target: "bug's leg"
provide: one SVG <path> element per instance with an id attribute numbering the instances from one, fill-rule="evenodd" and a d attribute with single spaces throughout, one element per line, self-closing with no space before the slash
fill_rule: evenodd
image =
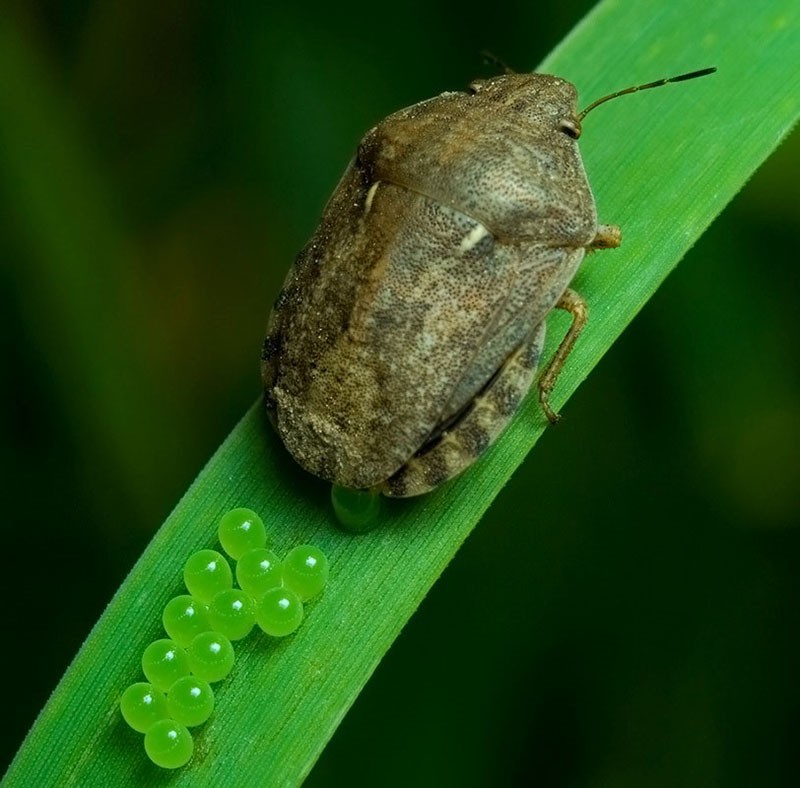
<path id="1" fill-rule="evenodd" d="M 572 323 L 554 355 L 545 369 L 538 383 L 540 403 L 550 423 L 556 423 L 560 418 L 559 414 L 554 411 L 549 404 L 549 396 L 565 363 L 588 319 L 588 308 L 586 303 L 580 295 L 571 289 L 567 289 L 556 304 L 556 308 L 568 311 L 572 317 Z"/>
<path id="2" fill-rule="evenodd" d="M 549 404 L 549 396 L 565 363 L 588 319 L 588 307 L 583 298 L 573 290 L 567 289 L 555 306 L 572 314 L 572 324 L 553 357 L 538 382 L 540 403 L 549 421 L 554 424 L 560 420 L 560 415 L 553 410 Z M 595 237 L 587 248 L 589 251 L 619 247 L 621 243 L 621 232 L 618 225 L 599 225 Z"/>
<path id="3" fill-rule="evenodd" d="M 481 392 L 479 392 L 457 420 L 445 428 L 390 478 L 383 484 L 382 493 L 392 497 L 406 497 L 425 493 L 458 474 L 474 462 L 499 436 L 511 420 L 532 384 L 544 343 L 545 325 L 543 321 L 531 334 L 506 360 Z"/>
<path id="4" fill-rule="evenodd" d="M 600 225 L 597 230 L 595 237 L 589 245 L 589 250 L 616 248 L 621 245 L 621 233 L 619 225 Z"/>

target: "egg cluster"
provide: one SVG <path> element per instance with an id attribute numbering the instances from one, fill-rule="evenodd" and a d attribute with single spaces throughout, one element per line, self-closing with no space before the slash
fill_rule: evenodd
<path id="1" fill-rule="evenodd" d="M 223 515 L 217 532 L 224 552 L 236 562 L 235 577 L 224 554 L 207 548 L 191 555 L 184 566 L 183 577 L 188 594 L 175 597 L 164 608 L 162 622 L 168 637 L 151 643 L 142 654 L 142 668 L 147 681 L 129 685 L 120 699 L 121 714 L 130 727 L 144 735 L 144 748 L 151 761 L 164 768 L 179 768 L 191 760 L 194 744 L 188 728 L 204 724 L 212 714 L 215 701 L 211 684 L 223 680 L 233 668 L 235 654 L 232 642 L 246 637 L 256 625 L 271 637 L 284 637 L 296 631 L 303 619 L 304 603 L 321 593 L 328 579 L 328 560 L 319 548 L 305 543 L 292 549 L 282 560 L 268 548 L 268 539 L 262 519 L 250 509 L 237 508 Z"/>

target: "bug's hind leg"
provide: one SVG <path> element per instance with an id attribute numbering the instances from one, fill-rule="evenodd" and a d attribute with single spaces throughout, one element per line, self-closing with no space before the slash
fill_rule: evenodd
<path id="1" fill-rule="evenodd" d="M 407 497 L 425 493 L 452 478 L 468 467 L 494 442 L 509 423 L 532 384 L 543 347 L 545 334 L 545 324 L 541 323 L 526 341 L 509 356 L 490 381 L 455 422 L 445 428 L 390 478 L 383 484 L 382 493 L 392 497 Z"/>

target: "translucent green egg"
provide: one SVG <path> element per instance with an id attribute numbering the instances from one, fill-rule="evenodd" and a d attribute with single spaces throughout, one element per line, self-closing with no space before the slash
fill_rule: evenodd
<path id="1" fill-rule="evenodd" d="M 236 567 L 236 578 L 241 588 L 257 600 L 268 590 L 281 584 L 280 558 L 273 552 L 262 548 L 257 548 L 244 553 L 238 561 Z"/>
<path id="2" fill-rule="evenodd" d="M 165 692 L 180 678 L 188 675 L 190 671 L 188 657 L 184 649 L 173 640 L 162 639 L 154 642 L 147 646 L 142 657 L 142 669 L 147 679 L 158 689 Z"/>
<path id="3" fill-rule="evenodd" d="M 207 611 L 207 606 L 198 600 L 188 595 L 183 595 L 174 598 L 166 604 L 162 617 L 163 626 L 169 637 L 183 647 L 188 647 L 196 636 L 200 633 L 211 629 Z"/>
<path id="4" fill-rule="evenodd" d="M 191 555 L 185 565 L 183 575 L 185 585 L 190 594 L 204 603 L 208 603 L 217 592 L 232 587 L 233 579 L 231 568 L 224 556 L 219 552 L 205 548 Z"/>
<path id="5" fill-rule="evenodd" d="M 192 642 L 188 649 L 188 655 L 192 673 L 210 683 L 222 680 L 231 672 L 235 659 L 235 652 L 230 640 L 218 632 L 211 631 L 199 634 Z"/>
<path id="6" fill-rule="evenodd" d="M 381 497 L 380 493 L 363 490 L 355 490 L 333 485 L 331 492 L 331 499 L 335 515 L 340 524 L 347 530 L 354 533 L 363 533 L 374 529 L 380 522 Z"/>
<path id="7" fill-rule="evenodd" d="M 207 721 L 214 710 L 215 700 L 213 690 L 207 682 L 195 676 L 186 676 L 177 680 L 168 691 L 166 700 L 170 717 L 177 722 L 188 727 L 198 726 Z"/>
<path id="8" fill-rule="evenodd" d="M 326 585 L 329 571 L 327 557 L 317 546 L 305 544 L 293 548 L 285 557 L 282 563 L 282 579 L 285 586 L 295 592 L 302 601 L 306 601 L 318 595 Z"/>
<path id="9" fill-rule="evenodd" d="M 303 605 L 301 600 L 290 588 L 278 587 L 267 591 L 257 605 L 256 620 L 260 628 L 267 634 L 274 637 L 284 637 L 294 632 L 299 626 L 303 618 Z"/>
<path id="10" fill-rule="evenodd" d="M 151 761 L 160 767 L 170 769 L 179 768 L 187 764 L 192 757 L 194 746 L 192 736 L 185 726 L 171 719 L 164 719 L 153 725 L 145 734 L 144 743 L 145 750 Z"/>
<path id="11" fill-rule="evenodd" d="M 255 601 L 251 596 L 241 589 L 232 588 L 218 592 L 213 598 L 209 606 L 209 618 L 213 630 L 222 634 L 232 641 L 239 640 L 247 636 L 255 625 Z"/>
<path id="12" fill-rule="evenodd" d="M 224 550 L 232 559 L 237 560 L 247 551 L 258 548 L 266 548 L 268 541 L 265 526 L 258 514 L 247 508 L 237 508 L 227 512 L 220 520 L 218 528 L 218 536 Z"/>
<path id="13" fill-rule="evenodd" d="M 120 700 L 120 710 L 127 724 L 137 732 L 145 733 L 157 722 L 168 717 L 166 697 L 152 685 L 148 683 L 140 682 L 129 686 L 124 692 Z"/>

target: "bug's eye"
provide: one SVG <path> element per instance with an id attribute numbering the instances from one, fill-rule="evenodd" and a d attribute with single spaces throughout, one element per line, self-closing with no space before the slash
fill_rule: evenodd
<path id="1" fill-rule="evenodd" d="M 581 128 L 579 124 L 571 120 L 562 120 L 559 127 L 560 131 L 567 135 L 569 137 L 576 140 L 581 136 Z"/>

